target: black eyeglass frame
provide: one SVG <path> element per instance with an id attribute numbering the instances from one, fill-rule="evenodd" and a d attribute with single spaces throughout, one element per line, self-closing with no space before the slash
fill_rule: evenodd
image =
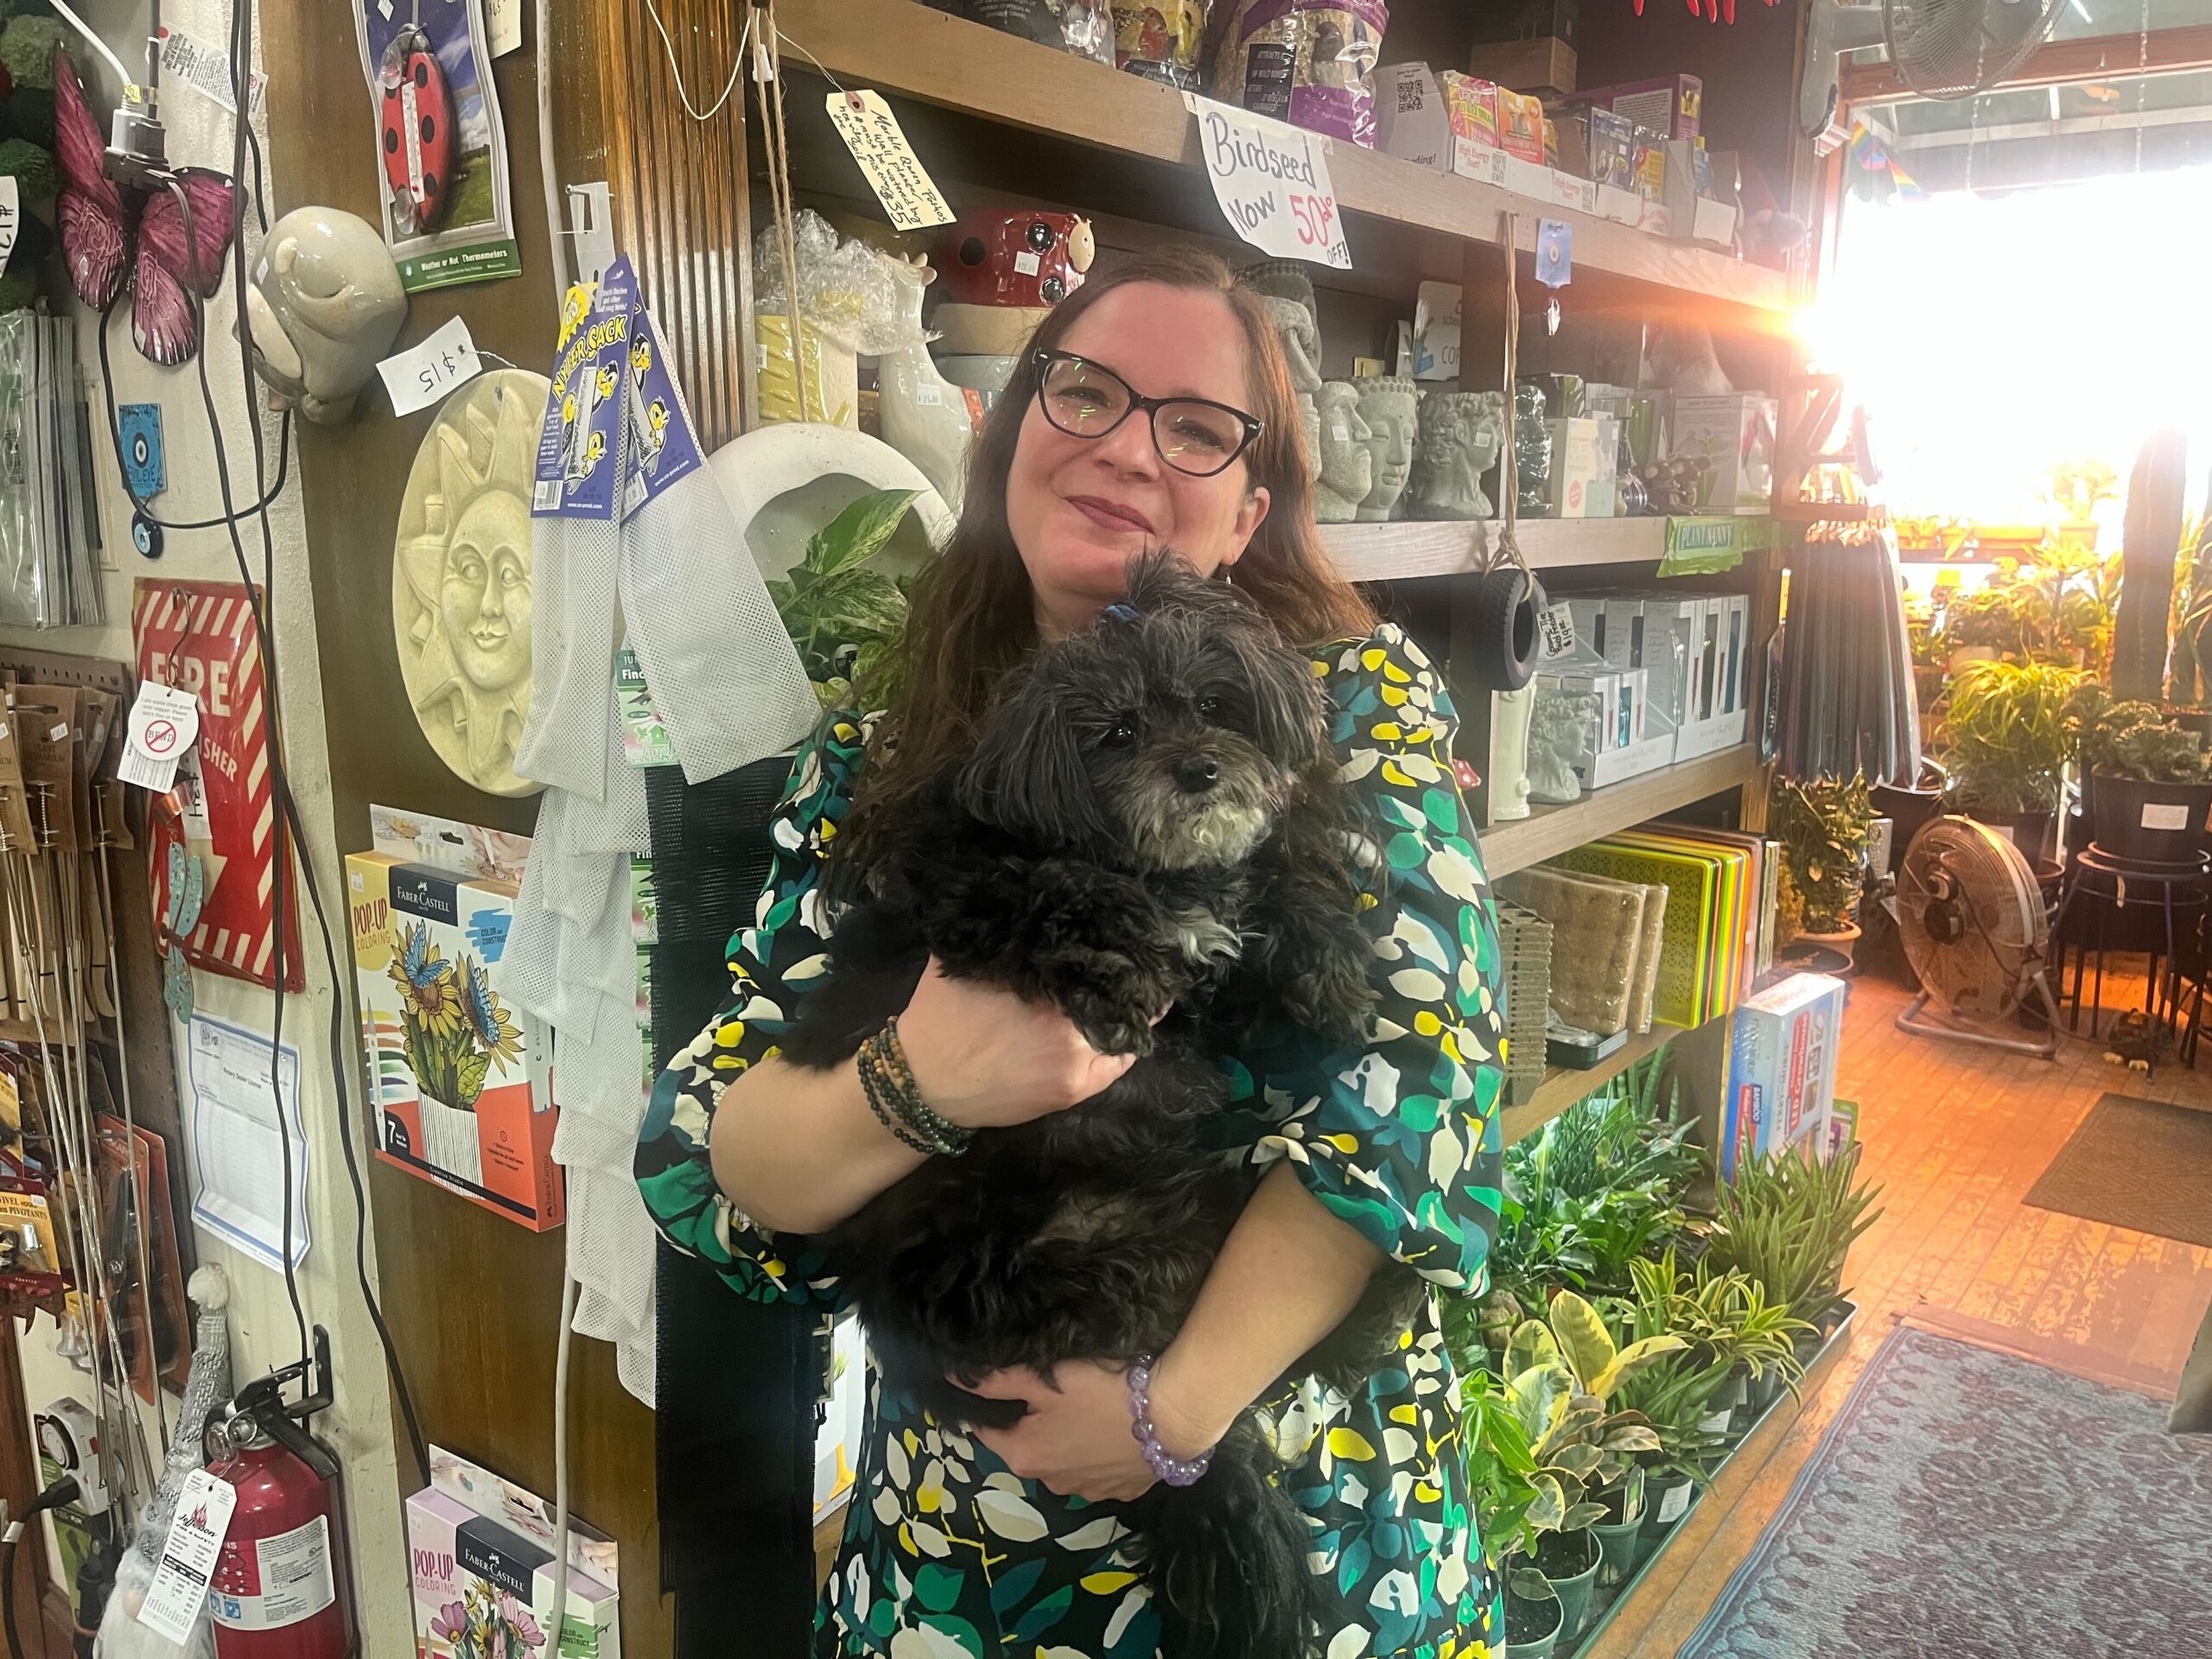
<path id="1" fill-rule="evenodd" d="M 1218 476 L 1242 457 L 1264 429 L 1264 422 L 1242 410 L 1219 401 L 1190 396 L 1153 397 L 1140 396 L 1120 375 L 1103 364 L 1076 353 L 1049 348 L 1036 348 L 1029 359 L 1036 377 L 1035 396 L 1041 413 L 1054 429 L 1081 439 L 1097 440 L 1109 435 L 1139 410 L 1145 411 L 1155 450 L 1163 463 L 1186 476 L 1206 478 Z M 1243 439 L 1217 468 L 1198 472 L 1172 459 L 1157 430 L 1157 414 L 1164 406 L 1191 404 L 1222 411 L 1242 423 Z M 1106 428 L 1095 431 L 1072 431 L 1055 420 L 1045 396 L 1046 375 L 1055 361 L 1073 363 L 1105 376 L 1122 387 L 1130 400 L 1127 408 Z"/>

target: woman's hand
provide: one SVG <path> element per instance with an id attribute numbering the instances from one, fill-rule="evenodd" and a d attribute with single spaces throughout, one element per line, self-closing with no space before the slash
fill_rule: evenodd
<path id="1" fill-rule="evenodd" d="M 898 1026 L 916 1087 L 930 1107 L 954 1123 L 969 1129 L 1008 1127 L 1069 1108 L 1101 1092 L 1129 1070 L 1134 1056 L 1100 1054 L 1059 1009 L 992 986 L 952 978 L 932 958 Z"/>
<path id="2" fill-rule="evenodd" d="M 1062 1363 L 1047 1376 L 1025 1368 L 999 1371 L 965 1387 L 987 1398 L 1024 1400 L 1029 1414 L 1010 1428 L 971 1431 L 1020 1478 L 1037 1480 L 1056 1493 L 1096 1501 L 1133 1501 L 1157 1480 L 1133 1433 L 1125 1363 L 1079 1360 Z M 1162 1445 L 1173 1457 L 1194 1457 L 1208 1446 L 1186 1442 L 1173 1423 L 1173 1402 L 1163 1395 L 1156 1376 L 1152 1397 L 1156 1430 Z"/>

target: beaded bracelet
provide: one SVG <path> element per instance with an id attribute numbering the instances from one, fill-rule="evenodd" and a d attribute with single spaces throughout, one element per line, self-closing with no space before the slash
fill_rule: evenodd
<path id="1" fill-rule="evenodd" d="M 856 1068 L 868 1106 L 879 1122 L 905 1145 L 925 1156 L 931 1155 L 937 1149 L 910 1131 L 886 1105 L 878 1080 L 865 1046 L 857 1058 Z"/>
<path id="2" fill-rule="evenodd" d="M 1176 1488 L 1192 1486 L 1208 1471 L 1215 1448 L 1211 1448 L 1192 1459 L 1179 1459 L 1168 1453 L 1159 1441 L 1148 1397 L 1156 1357 L 1148 1353 L 1141 1355 L 1127 1373 L 1133 1437 L 1139 1442 L 1144 1459 L 1160 1480 Z"/>
<path id="3" fill-rule="evenodd" d="M 899 1031 L 897 1017 L 892 1017 L 878 1035 L 879 1057 L 891 1072 L 907 1121 L 931 1138 L 947 1144 L 955 1153 L 964 1151 L 973 1140 L 974 1131 L 950 1122 L 930 1107 L 913 1079 Z"/>
<path id="4" fill-rule="evenodd" d="M 893 1021 L 862 1042 L 855 1063 L 872 1111 L 903 1143 L 924 1154 L 961 1155 L 972 1141 L 974 1133 L 950 1122 L 927 1106 L 913 1081 Z"/>

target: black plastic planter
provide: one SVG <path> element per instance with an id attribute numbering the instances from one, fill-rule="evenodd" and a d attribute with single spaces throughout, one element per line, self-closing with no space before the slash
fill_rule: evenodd
<path id="1" fill-rule="evenodd" d="M 2102 852 L 2118 859 L 2148 864 L 2187 867 L 2205 849 L 2212 825 L 2212 781 L 2185 783 L 2151 782 L 2098 773 L 2091 793 L 2093 839 Z"/>

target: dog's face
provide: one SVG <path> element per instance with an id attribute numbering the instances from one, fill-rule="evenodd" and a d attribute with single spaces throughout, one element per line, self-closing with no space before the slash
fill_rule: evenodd
<path id="1" fill-rule="evenodd" d="M 1088 631 L 1047 645 L 1001 695 L 957 785 L 960 804 L 976 817 L 1055 845 L 1157 872 L 1242 862 L 1267 837 L 1277 813 L 1322 751 L 1322 703 L 1307 659 L 1284 646 L 1265 617 L 1224 584 L 1199 579 L 1178 563 L 1155 556 L 1135 568 L 1128 596 Z"/>

